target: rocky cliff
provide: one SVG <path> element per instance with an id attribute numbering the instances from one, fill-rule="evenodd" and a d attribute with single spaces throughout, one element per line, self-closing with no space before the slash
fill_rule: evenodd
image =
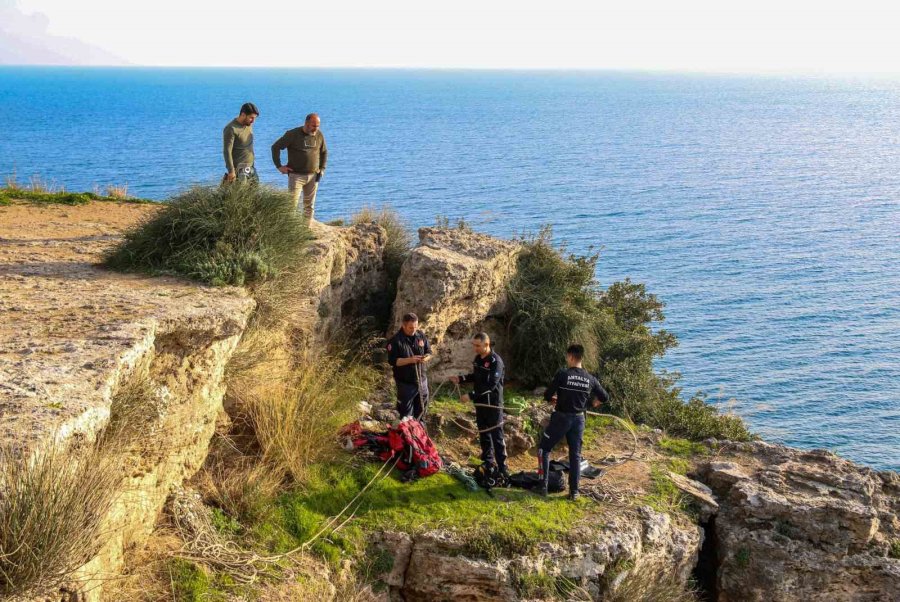
<path id="1" fill-rule="evenodd" d="M 381 599 L 426 600 L 512 600 L 541 598 L 528 587 L 536 575 L 572 598 L 604 599 L 630 574 L 650 566 L 683 582 L 693 576 L 706 581 L 707 597 L 723 601 L 900 600 L 900 477 L 895 473 L 873 471 L 820 451 L 803 451 L 757 442 L 747 444 L 713 441 L 692 448 L 687 458 L 667 452 L 664 435 L 643 429 L 633 456 L 622 463 L 632 439 L 621 431 L 598 429 L 588 457 L 599 466 L 613 459 L 603 477 L 586 492 L 593 500 L 574 533 L 560 540 L 538 541 L 531 551 L 490 559 L 472 553 L 458 532 L 419 524 L 409 531 L 385 530 L 372 540 L 391 557 L 379 578 L 389 587 Z M 137 383 L 153 412 L 143 416 L 136 444 L 118 450 L 123 479 L 111 511 L 104 518 L 104 539 L 97 553 L 75 576 L 79 585 L 52 596 L 52 600 L 103 600 L 104 583 L 118 572 L 124 554 L 141 546 L 152 529 L 168 493 L 197 470 L 205 456 L 224 395 L 223 373 L 253 311 L 255 302 L 242 289 L 206 287 L 176 279 L 114 274 L 95 265 L 104 248 L 117 241 L 122 229 L 155 208 L 137 205 L 93 204 L 82 207 L 16 205 L 0 208 L 0 429 L 5 447 L 24 459 L 56 445 L 63 447 L 101 437 L 117 413 L 116 400 Z M 393 327 L 405 311 L 417 312 L 439 355 L 429 374 L 436 381 L 469 367 L 471 334 L 486 329 L 502 345 L 505 332 L 496 318 L 505 311 L 505 286 L 514 274 L 520 246 L 463 230 L 424 229 L 402 269 L 393 311 Z M 316 225 L 311 262 L 298 298 L 291 299 L 292 326 L 310 343 L 322 342 L 366 316 L 387 284 L 382 257 L 386 232 L 375 224 L 338 228 Z M 462 408 L 435 414 L 429 428 L 462 455 L 472 453 L 471 440 L 462 444 L 471 422 Z M 524 417 L 510 418 L 520 468 L 530 468 Z M 665 471 L 680 465 L 681 475 Z"/>
<path id="2" fill-rule="evenodd" d="M 437 380 L 468 370 L 472 358 L 471 336 L 480 331 L 489 331 L 499 352 L 503 350 L 503 329 L 496 318 L 504 313 L 506 300 L 506 286 L 516 270 L 516 262 L 520 249 L 519 245 L 462 229 L 421 228 L 419 232 L 419 242 L 403 265 L 399 280 L 392 321 L 392 332 L 398 330 L 403 313 L 414 312 L 420 317 L 420 326 L 429 337 L 437 356 L 429 368 L 430 377 Z"/>

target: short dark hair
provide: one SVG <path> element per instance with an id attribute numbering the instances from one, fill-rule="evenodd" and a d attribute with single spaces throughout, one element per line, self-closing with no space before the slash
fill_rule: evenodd
<path id="1" fill-rule="evenodd" d="M 567 347 L 566 354 L 572 357 L 577 361 L 582 361 L 585 351 L 584 346 L 580 344 L 572 344 Z"/>
<path id="2" fill-rule="evenodd" d="M 410 312 L 403 315 L 402 320 L 403 323 L 418 322 L 419 318 L 418 317 L 415 313 Z"/>
<path id="3" fill-rule="evenodd" d="M 240 110 L 240 114 L 250 115 L 254 115 L 259 116 L 259 111 L 256 105 L 251 102 L 247 102 L 242 105 Z"/>
<path id="4" fill-rule="evenodd" d="M 484 332 L 479 332 L 473 336 L 473 340 L 476 340 L 481 342 L 484 343 L 490 344 L 490 338 L 488 334 Z"/>

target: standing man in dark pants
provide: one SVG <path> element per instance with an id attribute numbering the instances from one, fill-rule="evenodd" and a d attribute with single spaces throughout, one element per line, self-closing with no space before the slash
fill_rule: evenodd
<path id="1" fill-rule="evenodd" d="M 418 317 L 412 312 L 403 316 L 400 330 L 389 340 L 387 347 L 389 363 L 392 367 L 397 393 L 397 410 L 401 419 L 408 416 L 420 419 L 428 402 L 428 389 L 424 371 L 425 364 L 432 358 L 431 347 L 426 337 L 418 328 Z"/>
<path id="2" fill-rule="evenodd" d="M 253 130 L 252 126 L 260 111 L 253 103 L 247 102 L 241 106 L 239 116 L 227 124 L 223 131 L 223 152 L 226 170 L 223 182 L 232 182 L 236 180 L 258 182 L 258 177 L 255 167 L 255 161 L 253 145 Z"/>
<path id="3" fill-rule="evenodd" d="M 543 479 L 540 495 L 546 496 L 549 476 L 550 453 L 555 445 L 565 437 L 568 445 L 569 453 L 569 499 L 575 501 L 579 496 L 578 490 L 580 475 L 581 451 L 585 422 L 585 412 L 590 402 L 596 407 L 609 401 L 609 396 L 597 379 L 582 367 L 584 347 L 578 344 L 568 346 L 566 354 L 567 368 L 558 372 L 545 393 L 545 398 L 548 402 L 555 403 L 555 409 L 551 415 L 550 422 L 544 431 L 538 449 L 539 469 Z"/>
<path id="4" fill-rule="evenodd" d="M 327 162 L 327 146 L 320 128 L 322 122 L 317 113 L 310 113 L 306 118 L 303 126 L 288 131 L 271 146 L 273 162 L 281 174 L 288 175 L 289 191 L 297 209 L 301 198 L 304 217 L 309 222 L 313 219 L 316 194 L 319 182 L 324 175 Z M 280 152 L 287 148 L 287 165 L 282 165 Z"/>
<path id="5" fill-rule="evenodd" d="M 505 479 L 509 477 L 506 465 L 506 452 L 503 425 L 503 388 L 505 373 L 504 363 L 498 354 L 492 350 L 489 336 L 484 332 L 474 335 L 473 348 L 476 354 L 473 363 L 473 371 L 466 375 L 450 377 L 450 381 L 455 384 L 466 383 L 473 383 L 474 390 L 470 393 L 461 395 L 461 400 L 467 403 L 472 400 L 476 405 L 476 421 L 479 432 L 479 440 L 482 452 L 481 457 L 486 469 L 495 470 Z"/>

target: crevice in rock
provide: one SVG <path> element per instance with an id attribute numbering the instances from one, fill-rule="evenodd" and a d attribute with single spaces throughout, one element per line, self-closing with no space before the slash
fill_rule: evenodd
<path id="1" fill-rule="evenodd" d="M 698 599 L 704 602 L 714 602 L 718 599 L 717 582 L 717 575 L 719 566 L 718 557 L 718 547 L 717 536 L 715 527 L 716 517 L 712 515 L 707 522 L 699 524 L 704 532 L 703 543 L 699 553 L 697 562 L 692 573 L 692 577 L 698 589 Z"/>

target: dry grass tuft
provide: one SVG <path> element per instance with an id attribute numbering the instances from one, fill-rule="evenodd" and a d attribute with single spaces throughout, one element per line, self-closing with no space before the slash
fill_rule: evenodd
<path id="1" fill-rule="evenodd" d="M 327 353 L 319 356 L 309 356 L 292 367 L 287 373 L 277 372 L 270 378 L 259 381 L 258 386 L 243 399 L 245 412 L 259 442 L 264 462 L 282 469 L 296 480 L 302 482 L 308 475 L 308 468 L 332 453 L 336 433 L 340 427 L 355 418 L 357 403 L 371 395 L 380 378 L 380 373 L 351 355 Z"/>
<path id="2" fill-rule="evenodd" d="M 119 185 L 111 184 L 106 186 L 106 196 L 110 198 L 116 199 L 123 200 L 128 198 L 128 184 L 126 183 L 123 185 Z"/>
<path id="3" fill-rule="evenodd" d="M 615 579 L 603 599 L 609 602 L 698 602 L 697 591 L 688 584 L 683 582 L 672 570 L 661 562 L 645 562 L 627 571 L 621 579 Z"/>
<path id="4" fill-rule="evenodd" d="M 0 597 L 37 596 L 57 590 L 69 580 L 75 571 L 95 555 L 105 542 L 107 534 L 103 530 L 104 520 L 111 508 L 122 477 L 120 468 L 108 448 L 99 444 L 91 444 L 79 448 L 65 449 L 53 448 L 37 454 L 29 460 L 24 460 L 11 449 L 0 450 L 0 522 Z"/>

